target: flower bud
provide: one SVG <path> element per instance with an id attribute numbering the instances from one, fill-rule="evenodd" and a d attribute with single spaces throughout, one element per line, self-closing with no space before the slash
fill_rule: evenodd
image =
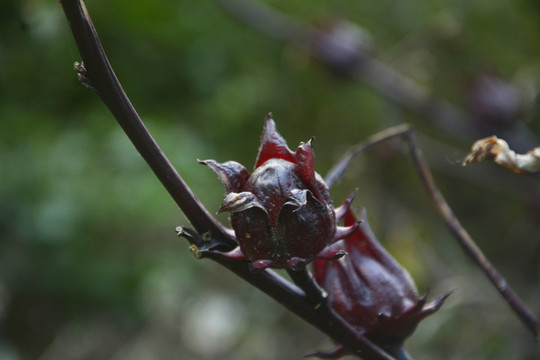
<path id="1" fill-rule="evenodd" d="M 341 251 L 333 251 L 327 246 L 349 234 L 356 229 L 355 225 L 345 229 L 336 226 L 336 217 L 328 188 L 319 174 L 314 171 L 314 155 L 312 147 L 312 139 L 300 145 L 296 152 L 291 151 L 277 130 L 270 114 L 266 120 L 255 168 L 251 174 L 239 163 L 232 161 L 221 163 L 211 160 L 201 161 L 217 173 L 226 188 L 227 195 L 218 212 L 229 212 L 231 222 L 239 247 L 228 254 L 232 258 L 249 260 L 252 268 L 260 270 L 270 267 L 279 268 L 295 268 L 303 266 L 314 259 L 334 259 L 345 253 Z"/>
<path id="2" fill-rule="evenodd" d="M 425 297 L 419 298 L 416 287 L 408 272 L 380 245 L 369 227 L 364 214 L 364 218 L 359 229 L 341 243 L 348 255 L 333 262 L 314 261 L 314 277 L 317 282 L 328 294 L 328 303 L 344 320 L 377 345 L 395 355 L 401 353 L 403 341 L 411 335 L 420 321 L 440 308 L 449 293 L 428 304 L 425 303 Z M 341 346 L 330 352 L 318 352 L 310 355 L 326 358 L 338 358 L 345 354 Z M 344 225 L 350 225 L 357 221 L 351 210 L 347 209 L 344 216 Z"/>

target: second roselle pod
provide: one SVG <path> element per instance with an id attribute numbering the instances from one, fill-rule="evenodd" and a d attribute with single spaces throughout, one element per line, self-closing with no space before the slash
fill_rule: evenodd
<path id="1" fill-rule="evenodd" d="M 413 281 L 409 274 L 379 243 L 370 228 L 364 213 L 362 221 L 357 231 L 339 244 L 348 255 L 332 262 L 314 261 L 313 267 L 315 281 L 329 294 L 327 300 L 330 307 L 357 331 L 365 336 L 377 345 L 399 359 L 409 359 L 402 346 L 405 339 L 411 335 L 420 321 L 440 308 L 449 293 L 442 296 L 427 304 L 425 297 L 420 297 Z M 340 345 L 336 349 L 326 352 L 317 352 L 309 355 L 323 358 L 338 358 L 346 354 L 344 349 Z M 351 209 L 343 212 L 345 225 L 355 224 L 357 221 Z"/>

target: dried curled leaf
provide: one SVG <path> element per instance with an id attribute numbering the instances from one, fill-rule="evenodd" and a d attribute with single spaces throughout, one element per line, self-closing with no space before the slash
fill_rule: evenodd
<path id="1" fill-rule="evenodd" d="M 516 152 L 510 149 L 506 141 L 493 136 L 476 141 L 473 145 L 470 152 L 465 158 L 462 164 L 463 166 L 475 162 L 481 162 L 487 159 L 493 159 L 494 162 L 518 174 L 523 174 L 540 175 L 540 147 L 535 148 L 525 154 L 516 154 Z"/>

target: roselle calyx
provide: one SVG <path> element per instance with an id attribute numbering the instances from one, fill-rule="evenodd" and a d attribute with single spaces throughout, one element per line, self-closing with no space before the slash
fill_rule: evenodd
<path id="1" fill-rule="evenodd" d="M 251 174 L 239 163 L 232 161 L 221 163 L 212 160 L 200 161 L 217 173 L 226 188 L 227 195 L 218 212 L 229 212 L 232 225 L 239 247 L 224 255 L 234 259 L 248 259 L 253 270 L 262 270 L 268 267 L 294 269 L 302 267 L 314 259 L 335 259 L 345 254 L 343 250 L 336 250 L 330 245 L 352 233 L 357 227 L 356 223 L 346 227 L 338 227 L 334 208 L 329 191 L 321 176 L 314 171 L 314 153 L 312 147 L 313 139 L 301 144 L 295 152 L 289 149 L 286 142 L 277 131 L 271 114 L 266 117 L 261 143 L 254 170 Z"/>
<path id="2" fill-rule="evenodd" d="M 339 244 L 348 255 L 333 262 L 313 261 L 313 272 L 315 280 L 328 294 L 328 305 L 356 330 L 396 358 L 407 359 L 402 346 L 405 339 L 412 334 L 420 321 L 440 308 L 450 292 L 426 304 L 426 297 L 419 297 L 415 284 L 409 274 L 379 243 L 370 228 L 364 213 L 362 221 L 357 231 Z M 347 353 L 340 345 L 330 352 L 318 352 L 308 355 L 323 358 L 339 358 Z M 358 223 L 351 209 L 347 208 L 343 215 L 344 225 Z"/>

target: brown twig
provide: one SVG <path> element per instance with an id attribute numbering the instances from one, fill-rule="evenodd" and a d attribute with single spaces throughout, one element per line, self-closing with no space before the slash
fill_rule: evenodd
<path id="1" fill-rule="evenodd" d="M 86 86 L 95 91 L 107 106 L 136 148 L 197 231 L 193 232 L 183 228 L 184 236 L 191 237 L 192 243 L 210 241 L 213 245 L 231 249 L 237 244 L 229 237 L 222 227 L 209 213 L 197 199 L 166 157 L 149 133 L 127 97 L 113 71 L 102 47 L 83 0 L 60 0 L 83 61 L 76 66 L 80 81 Z M 346 323 L 325 304 L 318 307 L 313 306 L 304 292 L 275 273 L 268 270 L 257 273 L 250 272 L 246 262 L 228 260 L 215 253 L 208 252 L 199 255 L 208 257 L 226 267 L 237 275 L 273 298 L 288 309 L 332 338 L 352 353 L 370 359 L 382 359 L 391 360 L 392 358 Z"/>
<path id="2" fill-rule="evenodd" d="M 539 323 L 534 313 L 525 305 L 499 272 L 494 267 L 466 230 L 462 226 L 436 185 L 427 164 L 417 143 L 415 133 L 409 125 L 404 124 L 383 130 L 351 148 L 329 172 L 325 180 L 329 187 L 335 185 L 341 178 L 353 159 L 360 153 L 369 147 L 394 138 L 403 138 L 409 148 L 412 160 L 419 175 L 427 189 L 430 197 L 439 213 L 462 248 L 483 271 L 495 287 L 526 327 L 527 327 L 536 338 L 539 332 Z"/>

